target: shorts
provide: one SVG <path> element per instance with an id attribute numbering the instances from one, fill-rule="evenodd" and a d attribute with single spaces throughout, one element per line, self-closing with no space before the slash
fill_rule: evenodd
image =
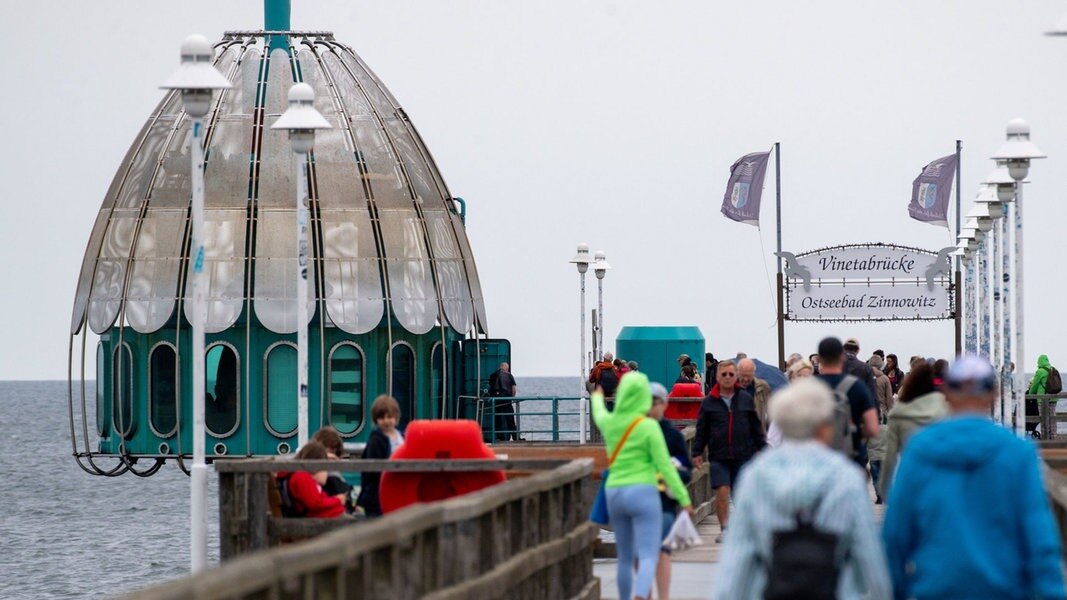
<path id="1" fill-rule="evenodd" d="M 711 487 L 714 489 L 724 486 L 735 487 L 740 472 L 744 464 L 742 461 L 724 461 L 710 460 L 709 464 Z"/>
<path id="2" fill-rule="evenodd" d="M 676 513 L 672 511 L 664 511 L 662 514 L 662 521 L 661 542 L 665 540 L 670 532 L 676 518 Z M 671 550 L 661 545 L 660 551 L 665 554 L 669 555 L 671 554 Z"/>

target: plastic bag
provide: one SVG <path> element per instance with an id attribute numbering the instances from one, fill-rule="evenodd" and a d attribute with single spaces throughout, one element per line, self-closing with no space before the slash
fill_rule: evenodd
<path id="1" fill-rule="evenodd" d="M 662 547 L 675 552 L 684 550 L 693 546 L 701 545 L 703 543 L 688 513 L 680 510 L 669 532 L 663 541 Z"/>

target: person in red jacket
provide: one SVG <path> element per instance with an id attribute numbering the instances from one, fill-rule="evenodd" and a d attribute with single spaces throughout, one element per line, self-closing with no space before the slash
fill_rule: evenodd
<path id="1" fill-rule="evenodd" d="M 314 518 L 335 518 L 345 514 L 344 501 L 345 494 L 329 495 L 324 492 L 322 487 L 326 482 L 329 473 L 325 470 L 314 473 L 303 471 L 296 471 L 291 473 L 279 472 L 278 477 L 282 479 L 287 478 L 290 497 L 297 510 L 303 517 Z M 298 460 L 327 460 L 326 447 L 320 442 L 311 439 L 294 457 Z"/>

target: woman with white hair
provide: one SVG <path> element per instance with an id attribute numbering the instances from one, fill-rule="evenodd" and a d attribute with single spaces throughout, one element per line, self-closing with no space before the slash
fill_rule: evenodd
<path id="1" fill-rule="evenodd" d="M 775 537 L 801 531 L 802 523 L 809 523 L 819 535 L 829 534 L 832 546 L 831 567 L 817 584 L 832 586 L 837 598 L 891 598 L 891 590 L 882 547 L 877 533 L 866 485 L 866 477 L 856 464 L 828 446 L 833 437 L 835 404 L 831 389 L 816 378 L 803 378 L 782 389 L 771 398 L 769 408 L 770 418 L 782 432 L 783 441 L 780 447 L 759 453 L 747 466 L 734 496 L 735 515 L 726 534 L 722 563 L 717 570 L 714 598 L 743 598 L 790 597 L 789 586 L 798 582 L 780 577 L 779 573 L 816 572 L 808 566 L 788 564 L 789 556 L 781 543 L 773 551 Z"/>

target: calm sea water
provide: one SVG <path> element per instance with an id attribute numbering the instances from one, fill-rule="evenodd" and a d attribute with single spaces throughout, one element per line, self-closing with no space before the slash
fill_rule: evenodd
<path id="1" fill-rule="evenodd" d="M 107 598 L 188 574 L 189 564 L 189 479 L 171 462 L 150 478 L 141 478 L 128 474 L 113 478 L 92 476 L 81 470 L 73 460 L 67 402 L 67 382 L 0 382 L 0 473 L 5 478 L 0 488 L 0 572 L 3 576 L 0 598 Z M 577 378 L 525 378 L 518 376 L 521 395 L 574 395 L 578 386 Z M 209 561 L 218 562 L 217 486 L 213 471 L 209 481 Z M 552 421 L 548 417 L 522 417 L 521 428 L 548 428 Z M 528 411 L 549 411 L 551 402 L 530 403 Z M 564 418 L 559 428 L 576 428 L 576 418 Z M 560 410 L 574 410 L 574 403 L 563 402 Z"/>

